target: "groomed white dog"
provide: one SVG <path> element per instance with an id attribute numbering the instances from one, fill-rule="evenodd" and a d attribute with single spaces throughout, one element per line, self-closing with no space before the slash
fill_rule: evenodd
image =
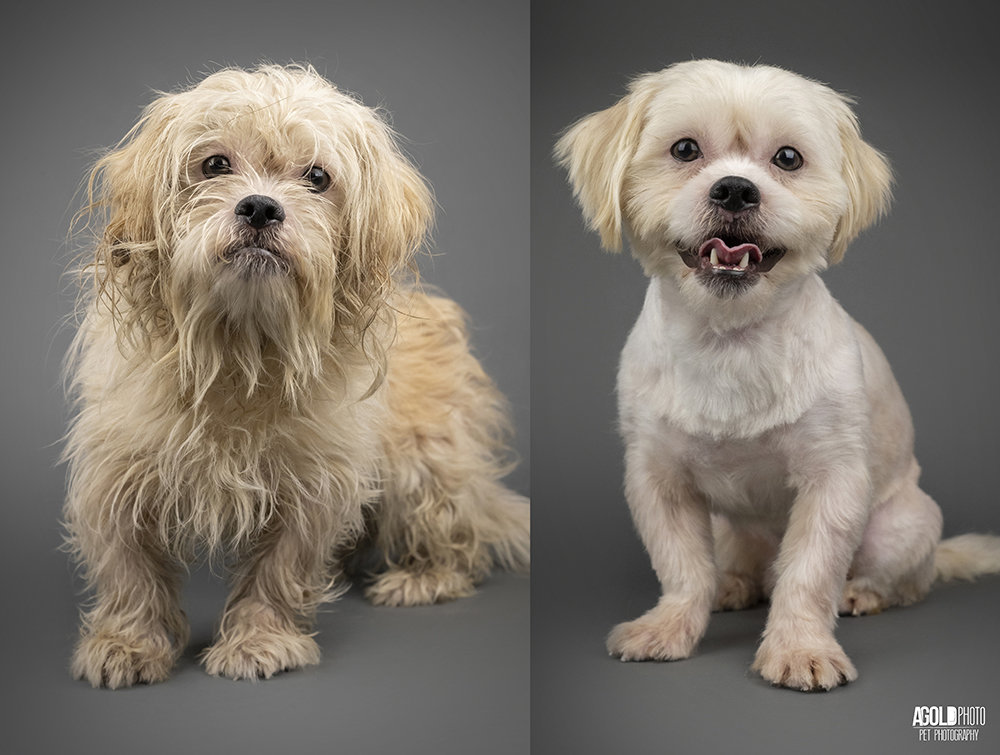
<path id="1" fill-rule="evenodd" d="M 467 596 L 494 564 L 526 569 L 529 558 L 528 501 L 503 487 L 507 422 L 502 398 L 469 351 L 462 313 L 453 301 L 426 295 L 406 281 L 413 253 L 422 244 L 432 216 L 431 194 L 378 113 L 332 87 L 311 68 L 264 66 L 255 71 L 222 70 L 190 89 L 157 98 L 119 147 L 96 163 L 85 216 L 102 231 L 84 279 L 83 316 L 69 368 L 79 408 L 67 440 L 70 478 L 66 515 L 71 541 L 94 592 L 72 663 L 73 675 L 111 688 L 165 679 L 189 637 L 178 595 L 183 564 L 201 556 L 225 558 L 234 580 L 216 640 L 202 658 L 210 674 L 254 679 L 319 661 L 319 650 L 311 632 L 316 607 L 339 590 L 337 559 L 365 533 L 385 563 L 366 593 L 378 605 L 411 605 Z"/>
<path id="2" fill-rule="evenodd" d="M 674 660 L 689 657 L 704 634 L 711 610 L 742 609 L 769 597 L 771 610 L 753 668 L 773 684 L 804 690 L 829 689 L 856 678 L 856 670 L 833 636 L 836 615 L 871 613 L 922 599 L 936 579 L 1000 571 L 1000 539 L 969 534 L 940 543 L 941 511 L 919 487 L 910 414 L 888 365 L 876 342 L 834 300 L 817 274 L 842 258 L 848 243 L 886 209 L 890 196 L 890 170 L 884 156 L 863 141 L 848 100 L 825 86 L 780 69 L 703 60 L 684 63 L 633 80 L 628 95 L 612 107 L 577 121 L 560 140 L 556 150 L 588 222 L 608 250 L 619 251 L 623 232 L 650 281 L 643 309 L 622 354 L 618 383 L 620 422 L 626 448 L 626 494 L 633 518 L 663 589 L 659 603 L 644 616 L 616 626 L 608 638 L 608 651 L 624 660 Z"/>

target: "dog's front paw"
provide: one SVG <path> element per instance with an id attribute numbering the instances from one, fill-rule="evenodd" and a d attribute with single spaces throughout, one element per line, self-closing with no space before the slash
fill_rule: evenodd
<path id="1" fill-rule="evenodd" d="M 758 672 L 766 680 L 775 685 L 805 691 L 829 690 L 857 679 L 857 671 L 841 647 L 834 641 L 824 647 L 814 648 L 795 647 L 765 638 L 757 652 L 752 669 Z"/>
<path id="2" fill-rule="evenodd" d="M 838 609 L 839 615 L 847 615 L 856 616 L 877 614 L 889 607 L 890 602 L 880 591 L 860 580 L 849 580 L 845 585 Z"/>
<path id="3" fill-rule="evenodd" d="M 75 679 L 86 679 L 93 687 L 124 688 L 140 683 L 152 684 L 168 679 L 178 653 L 165 633 L 145 632 L 128 633 L 120 630 L 115 631 L 98 629 L 82 637 L 75 650 L 70 671 Z"/>
<path id="4" fill-rule="evenodd" d="M 283 631 L 260 628 L 242 628 L 221 639 L 203 653 L 202 661 L 208 673 L 237 680 L 248 680 L 267 679 L 280 672 L 317 664 L 320 660 L 320 649 L 312 637 L 296 630 Z"/>
<path id="5" fill-rule="evenodd" d="M 475 592 L 473 581 L 469 575 L 451 570 L 436 570 L 410 571 L 399 568 L 393 568 L 379 575 L 373 584 L 366 589 L 365 594 L 374 605 L 389 606 L 410 606 L 437 603 L 471 595 Z"/>
<path id="6" fill-rule="evenodd" d="M 707 622 L 707 615 L 703 618 L 700 613 L 680 606 L 669 606 L 661 604 L 635 620 L 619 624 L 613 628 L 607 639 L 607 649 L 610 654 L 624 661 L 638 661 L 647 660 L 668 661 L 685 659 L 691 655 L 704 632 Z"/>

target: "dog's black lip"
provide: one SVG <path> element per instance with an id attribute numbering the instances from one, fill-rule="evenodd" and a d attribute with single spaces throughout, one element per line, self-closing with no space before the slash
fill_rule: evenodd
<path id="1" fill-rule="evenodd" d="M 786 253 L 787 249 L 776 248 L 766 250 L 762 254 L 762 260 L 757 265 L 757 272 L 762 273 L 770 271 L 783 257 Z"/>
<path id="2" fill-rule="evenodd" d="M 782 258 L 786 253 L 787 249 L 774 247 L 767 248 L 757 240 L 751 237 L 737 237 L 723 233 L 710 235 L 705 239 L 720 238 L 727 246 L 734 247 L 744 243 L 751 243 L 757 245 L 761 250 L 762 259 L 749 265 L 743 277 L 769 272 Z M 690 248 L 677 246 L 677 252 L 687 267 L 697 271 L 702 272 L 705 266 L 704 260 L 699 253 L 698 248 Z"/>

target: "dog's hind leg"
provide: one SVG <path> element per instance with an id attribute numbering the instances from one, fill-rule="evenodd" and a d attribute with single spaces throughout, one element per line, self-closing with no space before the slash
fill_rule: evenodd
<path id="1" fill-rule="evenodd" d="M 914 474 L 913 479 L 907 479 L 894 495 L 874 509 L 865 530 L 862 542 L 854 557 L 839 605 L 839 614 L 846 615 L 874 614 L 894 605 L 907 605 L 922 600 L 935 580 L 935 552 L 941 534 L 942 518 L 937 504 L 918 487 Z"/>
<path id="2" fill-rule="evenodd" d="M 415 293 L 406 303 L 407 313 L 400 316 L 398 340 L 391 355 L 388 375 L 390 416 L 384 447 L 383 494 L 377 513 L 375 542 L 388 566 L 367 589 L 367 596 L 378 605 L 413 605 L 437 602 L 469 595 L 494 565 L 517 570 L 527 568 L 529 560 L 529 510 L 528 501 L 499 482 L 510 466 L 504 462 L 507 419 L 502 397 L 470 352 L 459 306 L 448 300 Z"/>
<path id="3" fill-rule="evenodd" d="M 779 543 L 777 537 L 761 528 L 734 525 L 727 519 L 719 515 L 712 515 L 713 537 L 718 578 L 718 584 L 713 606 L 713 611 L 741 610 L 756 605 L 766 598 L 773 586 L 769 569 L 776 556 Z"/>

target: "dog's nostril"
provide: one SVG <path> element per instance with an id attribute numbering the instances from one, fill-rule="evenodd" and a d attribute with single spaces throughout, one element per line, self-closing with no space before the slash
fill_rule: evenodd
<path id="1" fill-rule="evenodd" d="M 271 197 L 260 195 L 250 195 L 241 200 L 236 206 L 235 213 L 252 227 L 259 230 L 267 226 L 274 225 L 281 222 L 285 219 L 285 213 L 281 205 Z"/>
<path id="2" fill-rule="evenodd" d="M 709 192 L 709 197 L 711 201 L 729 212 L 737 213 L 750 209 L 759 205 L 761 197 L 758 188 L 750 181 L 744 178 L 736 176 L 727 176 L 717 181 L 711 188 Z"/>

